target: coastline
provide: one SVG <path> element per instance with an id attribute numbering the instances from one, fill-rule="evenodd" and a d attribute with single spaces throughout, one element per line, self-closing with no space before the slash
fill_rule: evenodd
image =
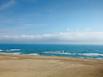
<path id="1" fill-rule="evenodd" d="M 23 55 L 0 55 L 0 75 L 1 75 L 0 77 L 103 77 L 103 60 L 91 59 L 85 59 L 73 58 L 59 57 L 43 56 L 39 56 Z"/>

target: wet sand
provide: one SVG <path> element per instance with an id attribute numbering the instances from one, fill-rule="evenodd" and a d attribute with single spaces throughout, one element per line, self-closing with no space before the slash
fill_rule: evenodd
<path id="1" fill-rule="evenodd" d="M 87 59 L 78 59 L 72 58 L 56 57 L 50 57 L 38 56 L 34 56 L 18 55 L 0 55 L 0 77 L 103 77 L 103 60 Z"/>

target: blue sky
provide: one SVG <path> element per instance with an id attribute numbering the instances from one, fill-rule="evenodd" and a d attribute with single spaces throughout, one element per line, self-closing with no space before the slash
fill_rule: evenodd
<path id="1" fill-rule="evenodd" d="M 0 43 L 78 43 L 83 44 L 81 43 L 87 44 L 89 43 L 92 44 L 96 43 L 94 44 L 100 43 L 98 44 L 103 44 L 103 21 L 103 0 L 0 0 Z"/>

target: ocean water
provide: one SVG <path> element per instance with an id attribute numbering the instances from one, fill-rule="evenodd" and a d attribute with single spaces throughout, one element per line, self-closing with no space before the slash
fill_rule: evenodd
<path id="1" fill-rule="evenodd" d="M 64 45 L 60 44 L 61 45 L 57 44 L 59 45 L 49 44 L 0 44 L 0 54 L 5 54 L 20 55 L 18 54 L 27 55 L 32 55 L 37 56 L 35 55 L 50 56 L 60 56 L 67 57 L 82 58 L 90 58 L 103 59 L 103 45 L 66 45 L 62 44 Z"/>

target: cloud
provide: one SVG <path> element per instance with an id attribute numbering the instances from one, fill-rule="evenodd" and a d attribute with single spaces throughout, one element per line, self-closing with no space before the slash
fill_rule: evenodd
<path id="1" fill-rule="evenodd" d="M 15 4 L 15 0 L 9 0 L 9 1 L 5 3 L 0 6 L 0 10 L 3 10 L 9 7 L 14 4 Z"/>
<path id="2" fill-rule="evenodd" d="M 79 43 L 83 44 L 82 43 L 87 44 L 91 43 L 89 44 L 103 44 L 103 32 L 60 32 L 58 33 L 49 33 L 43 34 L 29 35 L 24 34 L 22 35 L 0 35 L 0 42 L 13 42 L 18 43 L 16 42 L 25 43 L 43 43 L 41 42 L 46 43 L 69 43 L 67 44 L 72 43 Z"/>

